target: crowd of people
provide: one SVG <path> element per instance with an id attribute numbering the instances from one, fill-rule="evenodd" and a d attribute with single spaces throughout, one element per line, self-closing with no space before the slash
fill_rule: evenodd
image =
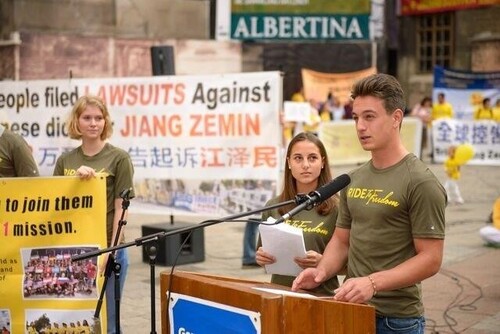
<path id="1" fill-rule="evenodd" d="M 96 286 L 95 281 L 97 273 L 97 267 L 90 258 L 86 263 L 78 262 L 72 262 L 69 257 L 58 259 L 54 258 L 46 259 L 38 257 L 29 260 L 24 269 L 24 282 L 23 289 L 25 298 L 36 297 L 61 297 L 68 298 L 89 295 L 96 292 Z"/>
<path id="2" fill-rule="evenodd" d="M 500 98 L 496 100 L 495 106 L 491 106 L 491 98 L 486 97 L 482 99 L 482 104 L 475 109 L 474 112 L 473 118 L 476 120 L 493 120 L 497 122 L 500 122 Z"/>
<path id="3" fill-rule="evenodd" d="M 334 95 L 331 90 L 324 101 L 320 101 L 313 99 L 307 99 L 304 95 L 304 90 L 302 88 L 291 96 L 291 101 L 296 102 L 308 102 L 310 105 L 310 118 L 307 122 L 283 121 L 283 133 L 284 141 L 287 145 L 295 134 L 303 131 L 317 134 L 320 124 L 324 122 L 352 119 L 352 105 L 353 101 L 350 99 L 344 104 L 341 103 L 339 98 Z M 432 141 L 431 134 L 432 121 L 445 118 L 450 119 L 455 118 L 455 112 L 452 104 L 447 101 L 445 93 L 438 92 L 436 102 L 429 96 L 425 96 L 416 104 L 410 109 L 405 109 L 405 114 L 419 119 L 422 123 L 422 136 L 421 151 L 429 147 Z M 490 97 L 483 97 L 481 105 L 474 106 L 473 115 L 473 120 L 492 120 L 500 123 L 500 99 L 497 99 L 495 105 L 492 106 Z"/>
<path id="4" fill-rule="evenodd" d="M 283 126 L 289 136 L 284 169 L 283 188 L 279 195 L 269 201 L 268 205 L 295 198 L 299 194 L 307 194 L 332 180 L 329 161 L 324 145 L 316 135 L 316 123 L 353 118 L 360 146 L 371 154 L 371 160 L 348 173 L 352 182 L 338 194 L 325 200 L 311 211 L 303 211 L 288 219 L 285 223 L 303 229 L 307 255 L 294 260 L 303 271 L 297 276 L 271 275 L 272 282 L 291 287 L 293 291 L 307 290 L 345 302 L 372 304 L 376 310 L 376 328 L 378 333 L 389 332 L 395 328 L 414 328 L 409 333 L 424 333 L 425 324 L 421 286 L 422 281 L 438 272 L 442 262 L 445 231 L 445 210 L 452 188 L 447 191 L 421 160 L 404 147 L 400 134 L 405 112 L 405 103 L 402 87 L 394 77 L 384 74 L 374 74 L 360 80 L 353 86 L 350 103 L 344 105 L 331 93 L 322 104 L 311 100 L 312 118 L 298 134 L 288 131 L 293 124 Z M 108 110 L 103 100 L 95 96 L 81 96 L 74 105 L 67 125 L 70 138 L 81 141 L 81 146 L 58 157 L 53 175 L 75 175 L 84 180 L 96 177 L 99 172 L 105 171 L 107 175 L 107 245 L 123 241 L 123 230 L 119 235 L 119 226 L 123 211 L 120 193 L 124 189 L 132 189 L 129 197 L 133 197 L 133 166 L 127 152 L 106 142 L 112 133 L 112 124 Z M 24 296 L 74 296 L 78 292 L 84 293 L 95 288 L 95 280 L 98 270 L 95 264 L 76 265 L 65 259 L 45 263 L 33 258 L 25 268 Z M 30 150 L 23 138 L 0 126 L 0 177 L 38 176 L 38 171 Z M 453 117 L 453 109 L 440 92 L 437 102 L 431 106 L 431 99 L 425 98 L 412 111 L 412 115 L 421 118 L 426 125 L 441 117 Z M 84 322 L 53 323 L 40 332 L 27 325 L 27 333 L 88 333 Z M 128 257 L 126 248 L 113 253 L 111 260 L 121 264 L 120 294 L 122 293 L 127 271 Z M 278 260 L 258 243 L 253 265 L 266 266 Z M 107 333 L 120 333 L 120 329 L 115 328 L 115 303 L 107 303 Z M 488 112 L 490 101 L 484 101 L 482 109 L 475 114 L 476 119 L 494 118 L 497 111 Z M 294 205 L 262 213 L 262 220 L 280 217 Z M 114 300 L 113 275 L 105 293 L 107 300 Z M 108 259 L 105 254 L 99 272 L 104 272 Z M 340 285 L 337 276 L 346 272 L 346 279 Z M 457 173 L 456 167 L 450 165 L 450 179 Z M 480 231 L 483 237 L 492 235 L 490 230 Z M 499 210 L 495 202 L 493 217 L 498 217 Z M 500 229 L 495 222 L 491 227 Z"/>
<path id="5" fill-rule="evenodd" d="M 42 328 L 38 330 L 34 322 L 29 323 L 31 324 L 26 324 L 26 333 L 29 334 L 93 334 L 95 333 L 87 320 L 83 319 L 82 321 L 76 320 L 78 321 L 55 322 L 57 321 L 50 322 Z"/>
<path id="6" fill-rule="evenodd" d="M 319 101 L 312 98 L 307 99 L 302 88 L 291 96 L 291 101 L 294 102 L 308 103 L 310 107 L 310 113 L 309 118 L 306 122 L 288 121 L 283 121 L 283 133 L 284 141 L 288 144 L 294 135 L 300 132 L 307 132 L 317 134 L 320 126 L 322 122 L 339 121 L 339 120 L 352 119 L 352 101 L 349 100 L 343 104 L 338 96 L 335 96 L 333 92 L 329 91 L 324 101 Z"/>

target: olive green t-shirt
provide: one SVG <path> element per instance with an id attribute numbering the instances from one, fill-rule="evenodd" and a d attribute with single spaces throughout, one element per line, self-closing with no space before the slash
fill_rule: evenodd
<path id="1" fill-rule="evenodd" d="M 97 154 L 91 157 L 84 155 L 81 146 L 71 151 L 62 154 L 57 160 L 53 175 L 66 176 L 75 176 L 78 168 L 83 165 L 93 168 L 97 172 L 104 173 L 106 177 L 107 207 L 107 214 L 106 218 L 107 228 L 107 242 L 109 247 L 114 240 L 111 241 L 115 208 L 114 205 L 114 200 L 120 197 L 120 193 L 127 189 L 131 189 L 130 198 L 134 198 L 133 185 L 133 166 L 130 158 L 127 152 L 108 143 L 106 143 L 102 150 Z"/>
<path id="2" fill-rule="evenodd" d="M 317 213 L 315 209 L 309 211 L 303 210 L 290 219 L 285 222 L 286 223 L 303 230 L 304 243 L 306 250 L 314 250 L 322 255 L 327 245 L 333 234 L 335 228 L 335 224 L 338 214 L 336 206 L 328 215 L 324 216 Z M 318 287 L 310 291 L 321 295 L 333 296 L 333 291 L 340 286 L 336 275 L 323 283 Z M 271 282 L 281 285 L 291 287 L 295 276 L 289 276 L 272 274 L 271 278 Z M 262 216 L 264 222 L 269 216 L 277 219 L 281 216 L 276 208 L 269 211 L 264 212 Z M 279 198 L 276 197 L 267 202 L 267 206 L 279 203 Z"/>
<path id="3" fill-rule="evenodd" d="M 24 138 L 18 134 L 6 129 L 3 125 L 0 125 L 0 177 L 28 177 L 39 176 L 39 171 L 31 150 Z"/>
<path id="4" fill-rule="evenodd" d="M 439 181 L 423 162 L 410 153 L 396 165 L 380 170 L 373 167 L 371 161 L 350 173 L 351 181 L 348 187 L 341 192 L 337 227 L 350 229 L 347 278 L 354 277 L 363 277 L 375 272 L 391 269 L 416 255 L 413 238 L 426 238 L 445 239 L 445 217 L 446 193 Z M 424 309 L 422 303 L 420 283 L 396 290 L 379 292 L 369 303 L 375 307 L 378 315 L 397 317 L 414 317 L 423 315 Z"/>

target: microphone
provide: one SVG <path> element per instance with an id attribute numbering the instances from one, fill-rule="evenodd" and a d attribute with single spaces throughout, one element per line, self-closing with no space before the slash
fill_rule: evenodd
<path id="1" fill-rule="evenodd" d="M 310 210 L 325 200 L 341 190 L 347 186 L 351 180 L 348 174 L 342 174 L 328 183 L 307 195 L 308 199 L 291 210 L 275 221 L 275 225 L 281 223 L 292 217 L 296 214 L 305 209 Z"/>

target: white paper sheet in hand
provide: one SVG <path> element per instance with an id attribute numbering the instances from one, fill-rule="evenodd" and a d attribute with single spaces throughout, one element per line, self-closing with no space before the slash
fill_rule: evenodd
<path id="1" fill-rule="evenodd" d="M 268 225 L 260 224 L 259 227 L 263 250 L 272 255 L 276 258 L 276 262 L 265 266 L 266 272 L 272 274 L 276 274 L 292 276 L 296 276 L 303 270 L 294 261 L 294 257 L 306 257 L 306 252 L 302 229 L 283 223 L 275 225 Z M 266 221 L 269 223 L 273 223 L 275 219 L 271 217 Z"/>

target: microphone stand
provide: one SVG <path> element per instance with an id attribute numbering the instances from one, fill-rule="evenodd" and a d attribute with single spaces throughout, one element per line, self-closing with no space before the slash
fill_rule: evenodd
<path id="1" fill-rule="evenodd" d="M 301 204 L 309 198 L 302 194 L 298 194 L 294 199 L 268 206 L 262 208 L 228 216 L 220 219 L 207 220 L 195 225 L 169 231 L 163 231 L 138 238 L 131 242 L 123 243 L 118 245 L 116 238 L 113 246 L 99 250 L 93 251 L 78 255 L 72 256 L 71 261 L 79 261 L 106 253 L 114 254 L 116 250 L 133 246 L 141 246 L 147 243 L 159 240 L 168 236 L 180 234 L 185 232 L 189 232 L 197 229 L 207 227 L 216 224 L 237 219 L 292 204 Z M 152 280 L 150 284 L 152 284 L 151 293 L 151 310 L 152 314 L 151 317 L 152 321 L 155 321 L 155 315 L 152 313 L 155 312 L 154 302 L 154 277 L 151 277 Z M 107 281 L 107 276 L 106 276 L 100 298 L 96 310 L 95 317 L 98 317 L 103 295 Z M 151 275 L 154 275 L 154 261 L 150 254 Z M 152 322 L 151 327 L 151 333 L 155 333 L 155 323 Z M 117 325 L 119 325 L 119 315 L 117 307 L 116 320 Z M 119 291 L 119 285 L 115 290 L 115 301 L 116 299 L 116 292 Z M 117 284 L 117 280 L 115 278 L 115 284 Z M 124 217 L 124 211 L 121 216 Z M 120 233 L 120 225 L 118 231 Z M 119 330 L 119 326 L 115 328 Z"/>
<path id="2" fill-rule="evenodd" d="M 120 281 L 121 265 L 115 261 L 115 250 L 110 252 L 106 265 L 103 284 L 94 314 L 94 319 L 99 319 L 99 316 L 106 290 L 108 280 L 112 271 L 114 274 L 115 320 L 115 327 L 118 332 L 120 332 Z M 115 247 L 118 245 L 121 233 L 122 227 L 128 223 L 124 219 L 126 211 L 130 203 L 129 196 L 130 190 L 128 189 L 121 192 L 120 195 L 122 199 L 122 211 L 114 241 L 112 245 Z M 83 259 L 93 257 L 92 255 L 81 258 Z M 89 252 L 81 255 L 87 255 L 91 253 Z M 105 252 L 102 252 L 97 255 L 103 254 Z M 71 260 L 75 262 L 75 259 Z"/>
<path id="3" fill-rule="evenodd" d="M 155 313 L 156 313 L 155 306 L 155 262 L 157 254 L 157 241 L 155 241 L 153 245 L 152 244 L 148 251 L 149 253 L 150 277 L 150 298 L 151 306 L 150 304 L 151 310 L 151 329 L 150 334 L 155 334 L 157 333 L 155 328 L 156 324 L 156 320 Z"/>
<path id="4" fill-rule="evenodd" d="M 308 196 L 307 196 L 305 201 L 301 203 L 288 212 L 283 215 L 275 221 L 275 224 L 278 224 L 284 222 L 298 213 L 304 210 L 310 210 L 315 207 L 317 203 L 314 203 L 312 198 Z"/>

